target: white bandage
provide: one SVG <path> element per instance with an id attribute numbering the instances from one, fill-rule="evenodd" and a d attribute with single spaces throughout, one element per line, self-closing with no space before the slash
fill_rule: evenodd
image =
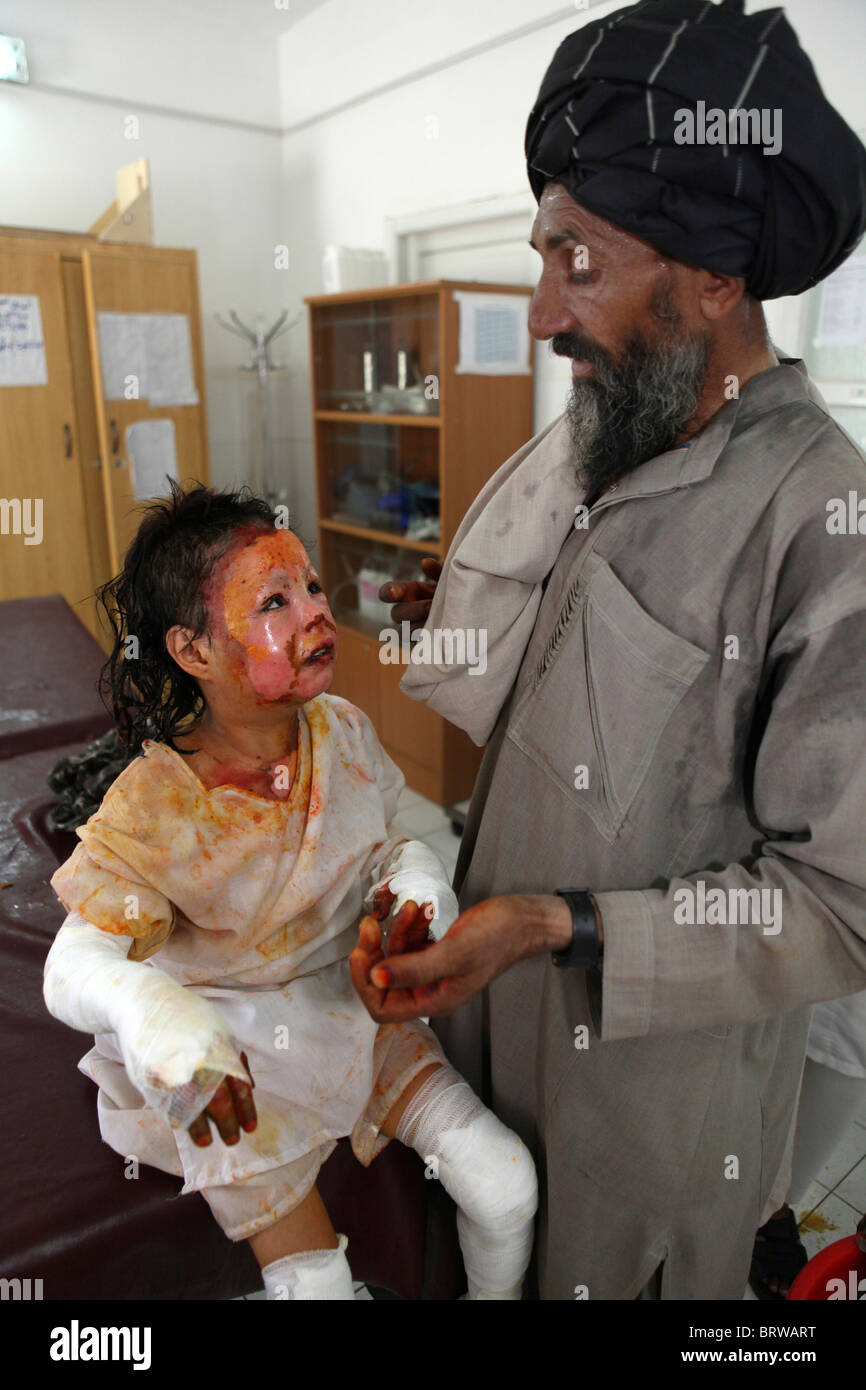
<path id="1" fill-rule="evenodd" d="M 470 1300 L 520 1300 L 522 1281 L 531 1256 L 538 1199 L 537 1180 L 532 1158 L 522 1141 L 489 1111 L 455 1070 L 448 1065 L 433 1072 L 406 1107 L 395 1136 L 415 1149 L 458 1205 L 458 1234 L 467 1275 Z"/>
<path id="2" fill-rule="evenodd" d="M 106 933 L 75 912 L 68 915 L 47 956 L 44 975 L 44 1000 L 51 1015 L 84 1033 L 116 1033 L 129 1079 L 148 1104 L 175 1128 L 187 1128 L 209 1103 L 225 1074 L 248 1080 L 248 1074 L 221 1017 L 212 1004 L 147 963 L 126 960 L 130 938 Z"/>
<path id="3" fill-rule="evenodd" d="M 419 904 L 430 902 L 434 908 L 434 914 L 429 929 L 435 940 L 440 941 L 459 914 L 457 899 L 449 883 L 447 873 L 437 854 L 421 841 L 409 840 L 400 845 L 379 877 L 372 885 L 364 901 L 364 906 L 371 906 L 375 890 L 387 883 L 395 898 L 392 910 L 392 918 L 407 901 L 411 900 Z"/>
<path id="4" fill-rule="evenodd" d="M 331 1250 L 320 1250 L 297 1253 L 280 1259 L 263 1268 L 262 1275 L 268 1300 L 319 1301 L 337 1301 L 354 1300 L 352 1275 L 345 1253 L 348 1241 L 346 1235 L 340 1235 L 338 1248 Z"/>

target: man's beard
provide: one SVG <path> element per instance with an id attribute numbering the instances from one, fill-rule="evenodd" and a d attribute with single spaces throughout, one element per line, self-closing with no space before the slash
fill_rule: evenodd
<path id="1" fill-rule="evenodd" d="M 696 410 L 701 396 L 709 359 L 709 338 L 668 329 L 663 341 L 656 344 L 639 335 L 629 341 L 621 361 L 569 333 L 555 335 L 552 341 L 553 352 L 591 362 L 595 378 L 575 379 L 566 406 L 566 417 L 574 450 L 577 482 L 586 489 L 586 498 L 594 500 L 606 486 L 648 460 L 672 448 Z"/>

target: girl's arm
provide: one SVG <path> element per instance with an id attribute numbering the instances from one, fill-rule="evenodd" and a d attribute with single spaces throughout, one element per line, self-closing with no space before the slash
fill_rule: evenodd
<path id="1" fill-rule="evenodd" d="M 44 974 L 44 996 L 47 1008 L 55 1018 L 87 1033 L 116 1033 L 130 1080 L 148 1104 L 175 1128 L 187 1128 L 207 1106 L 225 1076 L 234 1076 L 247 1083 L 249 1075 L 219 1013 L 212 1004 L 151 965 L 127 959 L 130 938 L 109 934 L 74 911 L 68 915 L 48 953 Z"/>

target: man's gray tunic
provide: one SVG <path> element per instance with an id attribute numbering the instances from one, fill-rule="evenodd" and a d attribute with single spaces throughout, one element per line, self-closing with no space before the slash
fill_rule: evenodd
<path id="1" fill-rule="evenodd" d="M 741 1298 L 755 1233 L 782 1167 L 800 1081 L 811 1002 L 866 989 L 866 536 L 829 531 L 827 502 L 866 496 L 864 457 L 830 416 L 800 361 L 787 360 L 749 382 L 688 447 L 658 456 L 630 474 L 591 509 L 588 529 L 573 529 L 549 575 L 533 635 L 484 755 L 454 877 L 462 910 L 492 895 L 586 886 L 597 895 L 605 931 L 601 972 L 558 971 L 545 954 L 522 962 L 437 1029 L 454 1064 L 486 1095 L 495 1112 L 520 1133 L 537 1157 L 541 1190 L 537 1260 L 538 1293 L 544 1298 L 633 1298 L 663 1260 L 663 1298 Z M 682 922 L 682 889 L 698 889 L 722 888 L 740 925 Z M 754 920 L 733 889 L 781 890 L 782 930 Z"/>

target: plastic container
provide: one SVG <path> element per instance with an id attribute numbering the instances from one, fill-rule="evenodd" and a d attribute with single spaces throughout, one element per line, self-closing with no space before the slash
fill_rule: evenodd
<path id="1" fill-rule="evenodd" d="M 850 1236 L 839 1240 L 824 1248 L 806 1264 L 794 1281 L 787 1296 L 788 1301 L 821 1301 L 862 1299 L 866 1298 L 866 1251 L 861 1250 L 856 1236 Z"/>

